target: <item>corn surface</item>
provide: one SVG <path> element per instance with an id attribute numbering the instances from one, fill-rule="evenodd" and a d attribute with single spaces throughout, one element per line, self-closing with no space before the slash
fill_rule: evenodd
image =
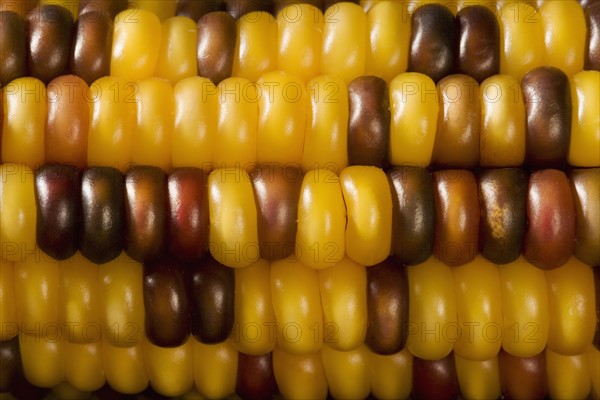
<path id="1" fill-rule="evenodd" d="M 285 1 L 81 1 L 1 2 L 0 7 L 0 118 L 0 396 L 4 398 L 113 398 L 125 395 L 195 398 L 459 398 L 600 398 L 600 99 L 600 3 L 583 1 L 493 2 L 427 2 L 364 1 L 359 4 L 316 0 L 303 4 Z"/>

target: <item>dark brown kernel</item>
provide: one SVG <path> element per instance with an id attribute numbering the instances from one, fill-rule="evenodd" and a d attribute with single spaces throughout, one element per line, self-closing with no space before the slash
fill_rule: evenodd
<path id="1" fill-rule="evenodd" d="M 177 16 L 182 16 L 187 17 L 195 21 L 197 21 L 210 12 L 221 11 L 224 9 L 224 4 L 223 0 L 177 0 L 176 13 Z"/>
<path id="2" fill-rule="evenodd" d="M 72 73 L 80 77 L 89 85 L 101 77 L 108 76 L 110 72 L 110 62 L 112 47 L 113 24 L 112 20 L 107 14 L 95 11 L 91 11 L 80 15 L 76 22 L 74 31 L 73 48 L 70 63 Z"/>
<path id="3" fill-rule="evenodd" d="M 530 358 L 522 358 L 513 356 L 503 350 L 501 350 L 498 356 L 501 384 L 503 395 L 505 399 L 544 399 L 547 393 L 545 352 L 543 351 L 537 355 Z"/>
<path id="4" fill-rule="evenodd" d="M 442 167 L 460 167 L 464 168 L 476 166 L 479 162 L 480 140 L 481 109 L 479 91 L 479 86 L 473 78 L 465 75 L 452 75 L 441 79 L 437 85 L 438 96 L 440 103 L 434 146 L 432 156 L 432 163 Z"/>
<path id="5" fill-rule="evenodd" d="M 208 249 L 209 233 L 209 221 L 207 173 L 200 169 L 194 168 L 182 168 L 174 171 L 168 178 L 168 212 L 169 218 L 168 231 L 169 251 L 177 260 L 188 262 L 200 260 L 206 253 Z"/>
<path id="6" fill-rule="evenodd" d="M 105 263 L 117 257 L 123 249 L 124 219 L 124 184 L 123 177 L 117 169 L 109 167 L 93 167 L 83 171 L 81 189 L 82 223 L 82 231 L 79 245 L 81 253 L 92 262 L 99 264 Z"/>
<path id="7" fill-rule="evenodd" d="M 374 353 L 385 355 L 390 355 L 401 351 L 404 347 L 407 337 L 408 313 L 408 281 L 405 266 L 389 258 L 381 263 L 366 269 L 367 275 L 367 298 L 368 322 L 365 343 Z"/>
<path id="8" fill-rule="evenodd" d="M 504 264 L 516 260 L 521 253 L 522 243 L 527 221 L 526 212 L 528 177 L 522 169 L 514 168 L 494 169 L 482 171 L 479 178 L 479 198 L 481 213 L 479 248 L 483 256 L 492 262 L 498 264 Z"/>
<path id="9" fill-rule="evenodd" d="M 210 344 L 222 342 L 227 339 L 233 327 L 234 315 L 235 274 L 233 269 L 220 264 L 210 256 L 206 256 L 202 261 L 191 266 L 189 272 L 190 272 L 192 288 L 191 293 L 191 303 L 192 321 L 191 332 L 199 341 Z"/>
<path id="10" fill-rule="evenodd" d="M 112 21 L 118 13 L 127 9 L 128 5 L 128 0 L 79 0 L 79 19 L 84 14 L 88 13 L 88 12 L 105 14 L 108 18 Z"/>
<path id="11" fill-rule="evenodd" d="M 238 366 L 236 388 L 237 394 L 244 400 L 263 400 L 271 399 L 276 395 L 278 391 L 273 369 L 272 358 L 272 353 L 256 356 L 248 355 L 240 352 L 238 356 Z"/>
<path id="12" fill-rule="evenodd" d="M 394 167 L 387 172 L 392 196 L 392 255 L 400 262 L 407 265 L 415 265 L 423 262 L 431 255 L 434 241 L 435 211 L 432 176 L 426 169 L 418 167 Z"/>
<path id="13" fill-rule="evenodd" d="M 224 12 L 210 12 L 198 20 L 198 45 L 197 50 L 198 74 L 211 80 L 216 86 L 223 80 L 231 76 L 233 67 L 234 55 L 237 38 L 236 22 L 233 17 Z"/>
<path id="14" fill-rule="evenodd" d="M 459 266 L 471 261 L 477 253 L 480 212 L 476 180 L 472 172 L 468 170 L 440 170 L 433 173 L 434 186 L 435 212 L 436 223 L 435 228 L 435 237 L 434 254 L 441 261 L 451 266 Z"/>
<path id="15" fill-rule="evenodd" d="M 363 76 L 355 79 L 348 85 L 349 107 L 348 146 L 348 159 L 349 165 L 365 165 L 383 168 L 387 166 L 388 162 L 390 129 L 390 105 L 387 84 L 383 79 L 373 76 Z"/>
<path id="16" fill-rule="evenodd" d="M 125 179 L 125 215 L 126 219 L 125 250 L 130 257 L 137 261 L 142 262 L 153 259 L 162 253 L 166 239 L 166 225 L 167 187 L 165 174 L 159 167 L 145 166 L 134 166 L 127 173 Z"/>
<path id="17" fill-rule="evenodd" d="M 73 26 L 73 18 L 68 10 L 61 6 L 55 5 L 40 5 L 27 15 L 27 62 L 30 75 L 39 79 L 46 84 L 58 76 L 69 73 L 69 62 L 70 58 Z"/>
<path id="18" fill-rule="evenodd" d="M 600 267 L 600 168 L 594 168 L 590 169 L 577 169 L 571 170 L 570 180 L 572 193 L 576 212 L 576 231 L 574 255 L 583 262 L 593 267 Z"/>
<path id="19" fill-rule="evenodd" d="M 148 340 L 157 346 L 164 347 L 174 347 L 182 345 L 187 339 L 190 332 L 190 315 L 189 296 L 186 289 L 186 284 L 181 267 L 167 260 L 159 260 L 144 264 L 143 290 L 145 311 L 145 330 Z"/>
<path id="20" fill-rule="evenodd" d="M 570 143 L 571 129 L 571 118 L 572 110 L 570 86 L 567 75 L 559 69 L 552 67 L 540 67 L 532 70 L 523 77 L 521 83 L 526 109 L 526 160 L 529 165 L 536 168 L 560 167 L 565 165 Z"/>
<path id="21" fill-rule="evenodd" d="M 274 3 L 273 0 L 225 0 L 225 8 L 228 13 L 236 20 L 251 12 L 258 11 L 262 11 L 267 12 L 273 14 L 273 7 Z"/>
<path id="22" fill-rule="evenodd" d="M 258 215 L 257 222 L 260 256 L 271 261 L 285 258 L 294 253 L 297 228 L 298 209 L 297 208 L 303 176 L 302 172 L 299 168 L 291 166 L 282 167 L 277 165 L 259 165 L 249 173 L 252 180 Z"/>
<path id="23" fill-rule="evenodd" d="M 452 73 L 455 61 L 455 40 L 456 32 L 454 16 L 446 6 L 438 4 L 427 4 L 418 8 L 412 15 L 412 31 L 408 67 L 408 72 L 418 72 L 427 75 L 435 82 Z"/>
<path id="24" fill-rule="evenodd" d="M 586 21 L 588 29 L 587 30 L 584 64 L 584 70 L 593 70 L 600 71 L 600 2 L 596 2 L 589 5 L 585 10 Z"/>
<path id="25" fill-rule="evenodd" d="M 79 170 L 73 166 L 57 164 L 46 164 L 38 169 L 36 173 L 35 186 L 37 213 L 36 240 L 41 250 L 55 259 L 64 260 L 74 255 L 78 247 L 79 231 L 81 212 L 80 194 L 81 176 Z"/>
<path id="26" fill-rule="evenodd" d="M 453 353 L 449 353 L 451 354 L 440 360 L 429 361 L 414 357 L 413 362 L 413 386 L 411 398 L 416 400 L 425 399 L 434 399 L 438 400 L 449 399 L 457 399 L 459 395 L 459 388 Z"/>
<path id="27" fill-rule="evenodd" d="M 500 69 L 500 30 L 496 16 L 486 7 L 477 5 L 463 8 L 457 13 L 456 20 L 458 35 L 458 54 L 457 56 L 458 72 L 465 74 L 472 77 L 479 83 L 491 76 L 499 73 Z"/>
<path id="28" fill-rule="evenodd" d="M 531 263 L 539 268 L 546 270 L 556 268 L 562 265 L 570 258 L 574 250 L 576 213 L 571 189 L 568 179 L 562 171 L 550 169 L 533 172 L 529 181 L 527 207 L 528 227 L 524 239 L 523 252 L 526 259 Z"/>
<path id="29" fill-rule="evenodd" d="M 27 74 L 26 57 L 26 42 L 25 23 L 19 14 L 9 11 L 1 11 L 0 16 L 0 87 L 3 87 L 16 78 L 22 77 Z"/>

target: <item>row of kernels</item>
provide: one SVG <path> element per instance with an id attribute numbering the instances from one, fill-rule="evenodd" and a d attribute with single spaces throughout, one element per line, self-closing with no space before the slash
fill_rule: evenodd
<path id="1" fill-rule="evenodd" d="M 76 345 L 61 343 L 57 346 L 16 339 L 0 343 L 4 369 L 1 391 L 16 394 L 35 393 L 35 387 L 27 388 L 22 379 L 27 379 L 43 393 L 45 387 L 54 387 L 55 396 L 71 394 L 87 399 L 93 392 L 103 399 L 102 388 L 106 382 L 114 390 L 127 394 L 141 393 L 151 384 L 155 392 L 169 396 L 223 398 L 236 392 L 242 399 L 271 397 L 279 393 L 288 399 L 326 398 L 328 393 L 334 398 L 363 398 L 371 394 L 378 398 L 389 399 L 421 398 L 454 399 L 460 395 L 467 399 L 507 397 L 526 398 L 568 398 L 573 399 L 598 398 L 600 391 L 598 371 L 599 351 L 592 347 L 577 355 L 563 356 L 548 349 L 532 357 L 524 358 L 512 356 L 504 352 L 487 360 L 471 361 L 454 354 L 439 360 L 426 360 L 414 357 L 405 351 L 389 356 L 376 355 L 363 347 L 350 352 L 339 352 L 329 349 L 309 355 L 292 355 L 279 348 L 266 355 L 250 356 L 236 352 L 228 342 L 218 345 L 204 345 L 193 340 L 175 349 L 160 349 L 146 343 L 124 351 L 106 344 Z M 44 356 L 45 363 L 39 363 L 33 353 Z"/>
<path id="2" fill-rule="evenodd" d="M 593 342 L 597 347 L 598 281 L 598 272 L 575 259 L 552 271 L 541 271 L 522 259 L 499 267 L 479 257 L 463 266 L 453 269 L 432 258 L 421 264 L 404 268 L 391 259 L 367 269 L 347 259 L 328 269 L 317 271 L 291 260 L 281 260 L 270 264 L 264 260 L 234 271 L 208 259 L 193 267 L 165 262 L 148 263 L 143 267 L 126 257 L 102 266 L 91 264 L 78 255 L 70 261 L 41 260 L 22 263 L 1 263 L 0 297 L 4 300 L 1 338 L 6 341 L 20 333 L 36 341 L 64 339 L 71 343 L 94 343 L 101 339 L 115 346 L 130 347 L 138 344 L 145 335 L 152 344 L 162 347 L 176 347 L 185 342 L 190 334 L 205 344 L 219 343 L 229 338 L 238 350 L 247 354 L 257 355 L 272 351 L 276 344 L 293 354 L 308 354 L 322 349 L 324 344 L 339 351 L 349 351 L 364 343 L 377 354 L 392 354 L 406 347 L 418 358 L 441 359 L 452 351 L 468 360 L 482 360 L 495 356 L 500 349 L 518 357 L 531 357 L 547 347 L 564 355 L 578 354 Z"/>
<path id="3" fill-rule="evenodd" d="M 34 169 L 47 161 L 73 164 L 81 168 L 87 165 L 108 165 L 124 171 L 132 164 L 155 165 L 167 171 L 175 167 L 192 166 L 207 169 L 218 167 L 240 167 L 248 169 L 256 163 L 296 164 L 304 169 L 327 168 L 339 172 L 348 165 L 408 165 L 446 167 L 499 167 L 527 165 L 537 168 L 572 166 L 593 167 L 600 165 L 599 95 L 600 72 L 584 71 L 569 79 L 560 71 L 551 67 L 532 70 L 520 85 L 512 78 L 500 75 L 489 78 L 480 85 L 465 75 L 455 75 L 444 78 L 436 85 L 425 75 L 413 73 L 400 74 L 387 86 L 380 78 L 358 77 L 347 86 L 337 79 L 323 76 L 305 83 L 295 76 L 282 72 L 264 74 L 256 84 L 242 78 L 227 78 L 216 87 L 206 78 L 190 77 L 173 86 L 158 77 L 134 82 L 112 77 L 101 78 L 90 86 L 75 76 L 62 76 L 45 85 L 34 78 L 19 78 L 3 88 L 2 141 L 2 161 L 24 163 Z"/>
<path id="4" fill-rule="evenodd" d="M 455 72 L 471 75 L 479 82 L 497 73 L 508 74 L 520 80 L 528 70 L 547 64 L 562 69 L 570 76 L 585 69 L 598 69 L 598 7 L 591 6 L 587 15 L 576 1 L 545 2 L 539 9 L 525 3 L 507 3 L 495 13 L 482 6 L 463 8 L 455 17 L 444 5 L 427 4 L 417 8 L 412 3 L 381 2 L 365 13 L 357 4 L 337 3 L 323 12 L 309 4 L 290 4 L 276 16 L 263 11 L 253 11 L 237 20 L 223 11 L 212 11 L 196 21 L 182 16 L 172 17 L 162 22 L 154 13 L 142 8 L 123 11 L 112 20 L 100 11 L 88 11 L 74 21 L 68 10 L 56 4 L 43 5 L 31 11 L 25 23 L 15 12 L 4 11 L 0 20 L 8 35 L 0 37 L 7 56 L 0 69 L 1 85 L 28 73 L 47 83 L 57 76 L 71 72 L 82 76 L 88 84 L 108 74 L 139 81 L 157 75 L 175 83 L 184 78 L 198 74 L 209 78 L 216 84 L 226 77 L 237 76 L 255 81 L 263 74 L 279 69 L 296 74 L 306 81 L 324 73 L 339 78 L 346 83 L 365 74 L 379 76 L 388 82 L 395 76 L 406 71 L 424 73 L 436 81 Z"/>
<path id="5" fill-rule="evenodd" d="M 432 173 L 413 167 L 397 167 L 385 173 L 376 167 L 356 166 L 345 168 L 339 176 L 328 170 L 317 169 L 304 174 L 298 167 L 262 164 L 250 171 L 222 168 L 208 174 L 199 169 L 179 169 L 168 176 L 157 167 L 133 167 L 124 176 L 114 168 L 94 167 L 81 172 L 74 167 L 50 163 L 34 173 L 24 165 L 3 164 L 1 170 L 2 259 L 20 261 L 38 246 L 55 259 L 68 259 L 78 248 L 92 262 L 103 263 L 115 258 L 124 248 L 129 256 L 142 263 L 168 253 L 182 261 L 196 261 L 209 251 L 219 262 L 232 267 L 248 266 L 260 258 L 274 260 L 294 256 L 311 268 L 320 269 L 336 264 L 346 254 L 361 265 L 375 265 L 391 254 L 408 265 L 423 262 L 432 253 L 447 265 L 458 266 L 472 260 L 479 250 L 491 261 L 501 264 L 513 261 L 522 253 L 532 263 L 542 269 L 553 269 L 563 264 L 573 255 L 592 266 L 600 265 L 598 242 L 598 169 L 573 170 L 568 177 L 563 171 L 550 169 L 535 171 L 530 176 L 517 169 L 482 170 L 478 178 L 469 170 L 439 170 Z"/>

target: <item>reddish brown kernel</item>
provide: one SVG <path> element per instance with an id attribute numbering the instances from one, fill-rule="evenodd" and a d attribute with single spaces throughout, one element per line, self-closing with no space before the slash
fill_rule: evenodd
<path id="1" fill-rule="evenodd" d="M 82 169 L 86 166 L 87 162 L 88 132 L 90 119 L 89 100 L 89 87 L 82 79 L 74 75 L 65 75 L 52 80 L 47 87 L 47 112 L 45 141 L 46 155 L 46 162 L 54 162 L 70 164 Z"/>
<path id="2" fill-rule="evenodd" d="M 478 237 L 480 213 L 477 189 L 477 183 L 472 172 L 468 170 L 440 170 L 433 173 L 434 186 L 435 212 L 436 223 L 435 228 L 435 237 L 434 254 L 441 261 L 451 266 L 459 266 L 472 260 L 477 253 L 478 245 Z"/>
<path id="3" fill-rule="evenodd" d="M 168 178 L 168 211 L 169 219 L 168 230 L 169 252 L 178 260 L 187 262 L 200 260 L 206 253 L 208 249 L 209 233 L 209 222 L 207 173 L 200 169 L 194 168 L 182 168 L 174 171 Z"/>
<path id="4" fill-rule="evenodd" d="M 272 358 L 272 353 L 268 353 L 263 355 L 257 356 L 248 355 L 240 352 L 238 356 L 238 365 L 236 389 L 237 394 L 244 400 L 254 400 L 271 399 L 276 395 L 278 391 L 273 369 Z"/>
<path id="5" fill-rule="evenodd" d="M 571 118 L 572 110 L 570 86 L 568 78 L 563 71 L 553 67 L 539 67 L 531 71 L 524 76 L 521 83 L 526 109 L 526 161 L 530 166 L 539 168 L 560 167 L 565 164 L 569 148 L 571 132 Z"/>
<path id="6" fill-rule="evenodd" d="M 383 79 L 373 76 L 363 76 L 355 79 L 348 85 L 349 107 L 348 146 L 348 157 L 349 165 L 365 165 L 383 168 L 387 166 L 388 162 L 390 129 L 390 105 L 387 84 Z"/>
<path id="7" fill-rule="evenodd" d="M 435 399 L 439 400 L 446 399 L 456 399 L 459 395 L 459 388 L 453 353 L 449 353 L 451 354 L 440 360 L 429 361 L 414 357 L 413 362 L 413 383 L 412 398 L 416 400 L 423 399 Z"/>
<path id="8" fill-rule="evenodd" d="M 576 217 L 574 203 L 570 185 L 566 176 L 562 171 L 550 169 L 532 172 L 529 183 L 527 206 L 528 227 L 525 234 L 523 249 L 524 257 L 531 263 L 541 269 L 552 269 L 563 265 L 573 254 L 575 238 L 575 225 Z"/>
<path id="9" fill-rule="evenodd" d="M 3 87 L 14 79 L 27 75 L 26 60 L 26 41 L 25 24 L 21 16 L 15 12 L 9 11 L 2 11 L 0 14 L 0 52 L 1 56 L 0 67 L 0 87 Z"/>
<path id="10" fill-rule="evenodd" d="M 542 352 L 535 356 L 530 358 L 522 358 L 513 356 L 501 350 L 498 356 L 502 391 L 505 399 L 544 399 L 547 393 L 545 352 Z"/>
<path id="11" fill-rule="evenodd" d="M 139 262 L 150 260 L 161 254 L 164 248 L 166 237 L 166 207 L 167 187 L 165 174 L 160 168 L 148 166 L 135 166 L 128 171 L 125 178 L 125 215 L 126 221 L 125 250 L 130 257 Z"/>
<path id="12" fill-rule="evenodd" d="M 35 188 L 37 213 L 36 239 L 39 246 L 45 253 L 58 260 L 63 260 L 69 258 L 77 251 L 79 234 L 78 230 L 80 225 L 81 211 L 80 194 L 81 176 L 79 171 L 76 167 L 58 164 L 47 164 L 36 170 Z"/>
<path id="13" fill-rule="evenodd" d="M 190 331 L 189 296 L 187 292 L 186 284 L 181 266 L 167 260 L 160 260 L 144 264 L 143 273 L 143 291 L 145 311 L 145 329 L 146 335 L 150 342 L 161 347 L 175 347 L 181 345 L 186 341 Z"/>
<path id="14" fill-rule="evenodd" d="M 68 10 L 61 6 L 55 5 L 40 5 L 28 14 L 26 23 L 27 35 L 27 61 L 29 74 L 47 83 L 58 76 L 67 74 L 69 70 L 73 24 L 73 18 Z"/>
<path id="15" fill-rule="evenodd" d="M 367 294 L 368 322 L 365 343 L 372 351 L 378 354 L 389 355 L 399 352 L 403 349 L 407 338 L 408 310 L 408 281 L 405 266 L 389 258 L 380 264 L 367 268 Z"/>
<path id="16" fill-rule="evenodd" d="M 437 86 L 438 96 L 440 103 L 440 110 L 438 115 L 437 128 L 432 157 L 432 163 L 444 167 L 470 167 L 475 166 L 479 163 L 481 110 L 479 91 L 479 86 L 473 78 L 465 75 L 450 75 L 440 80 Z"/>
<path id="17" fill-rule="evenodd" d="M 412 32 L 410 46 L 408 72 L 419 72 L 427 75 L 436 82 L 451 73 L 454 67 L 455 59 L 455 39 L 456 33 L 454 17 L 448 8 L 440 4 L 427 4 L 418 8 L 412 15 Z"/>
<path id="18" fill-rule="evenodd" d="M 123 249 L 124 221 L 124 184 L 123 177 L 117 169 L 109 167 L 93 167 L 84 171 L 82 176 L 81 191 L 82 220 L 81 235 L 79 246 L 82 254 L 91 261 L 98 264 L 107 262 L 117 257 Z"/>
<path id="19" fill-rule="evenodd" d="M 113 21 L 109 16 L 110 15 L 96 11 L 91 11 L 80 15 L 75 24 L 73 43 L 73 50 L 71 54 L 70 65 L 72 73 L 80 77 L 89 85 L 101 77 L 108 76 L 110 72 L 110 61 L 112 49 Z"/>
<path id="20" fill-rule="evenodd" d="M 392 196 L 392 255 L 400 262 L 407 265 L 414 265 L 425 261 L 432 253 L 434 239 L 435 211 L 432 176 L 426 169 L 417 167 L 394 167 L 387 172 Z"/>
<path id="21" fill-rule="evenodd" d="M 233 326 L 234 316 L 235 277 L 234 270 L 219 263 L 209 255 L 201 261 L 191 266 L 190 271 L 190 278 L 192 286 L 190 299 L 191 303 L 192 321 L 191 332 L 198 340 L 204 343 L 218 343 L 227 339 Z"/>
<path id="22" fill-rule="evenodd" d="M 522 169 L 512 168 L 494 169 L 482 171 L 479 178 L 479 198 L 481 213 L 479 247 L 484 257 L 496 264 L 504 264 L 516 260 L 521 253 L 522 243 L 527 221 L 526 216 L 527 190 L 528 179 L 527 175 Z"/>
<path id="23" fill-rule="evenodd" d="M 235 49 L 237 37 L 236 24 L 234 18 L 225 12 L 210 12 L 198 20 L 198 46 L 197 50 L 198 70 L 198 75 L 209 78 L 216 86 L 223 80 L 231 76 L 232 72 Z"/>
<path id="24" fill-rule="evenodd" d="M 250 172 L 253 185 L 258 214 L 257 222 L 260 256 L 271 261 L 284 258 L 294 253 L 297 228 L 298 212 L 297 208 L 303 177 L 302 171 L 295 166 L 261 165 Z"/>

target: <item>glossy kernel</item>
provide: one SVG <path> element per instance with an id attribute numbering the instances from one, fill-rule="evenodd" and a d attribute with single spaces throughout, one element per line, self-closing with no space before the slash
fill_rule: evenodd
<path id="1" fill-rule="evenodd" d="M 81 182 L 81 208 L 82 222 L 80 235 L 79 247 L 82 254 L 94 263 L 101 264 L 109 261 L 117 257 L 123 249 L 124 227 L 124 203 L 125 189 L 123 177 L 118 170 L 108 167 L 93 167 L 85 170 L 82 175 Z"/>
<path id="2" fill-rule="evenodd" d="M 362 76 L 351 81 L 348 86 L 349 101 L 348 154 L 348 161 L 350 165 L 366 165 L 385 168 L 388 163 L 390 132 L 390 108 L 387 84 L 383 79 L 372 76 Z"/>
<path id="3" fill-rule="evenodd" d="M 203 170 L 191 167 L 178 169 L 169 175 L 167 184 L 168 192 L 168 245 L 171 255 L 182 261 L 195 261 L 201 259 L 208 250 L 209 234 L 208 176 Z"/>
<path id="4" fill-rule="evenodd" d="M 391 230 L 392 209 L 390 188 L 386 176 L 380 168 L 365 166 L 353 166 L 344 169 L 340 175 L 342 190 L 347 208 L 348 220 L 346 228 L 346 252 L 351 259 L 363 265 L 370 266 L 382 261 L 389 255 L 391 244 Z"/>
<path id="5" fill-rule="evenodd" d="M 536 171 L 530 175 L 527 207 L 528 227 L 525 234 L 523 248 L 523 254 L 528 261 L 538 267 L 546 270 L 556 268 L 564 264 L 573 253 L 575 241 L 576 218 L 574 202 L 568 179 L 562 171 L 552 169 Z"/>
<path id="6" fill-rule="evenodd" d="M 367 269 L 367 298 L 368 320 L 365 343 L 373 352 L 383 355 L 390 355 L 401 351 L 404 347 L 408 335 L 409 305 L 409 294 L 407 273 L 405 267 L 390 258 L 383 262 Z"/>
<path id="7" fill-rule="evenodd" d="M 45 163 L 55 162 L 73 165 L 81 169 L 85 167 L 87 163 L 88 134 L 90 119 L 90 110 L 89 106 L 90 90 L 88 85 L 79 77 L 72 75 L 57 77 L 49 83 L 47 89 L 47 114 L 45 130 Z"/>
<path id="8" fill-rule="evenodd" d="M 183 345 L 187 339 L 190 332 L 190 311 L 189 296 L 186 283 L 181 266 L 165 260 L 162 260 L 144 264 L 143 290 L 144 296 L 144 304 L 146 312 L 145 323 L 145 331 L 148 339 L 152 344 L 162 347 L 175 347 Z"/>
<path id="9" fill-rule="evenodd" d="M 210 344 L 224 342 L 230 335 L 234 321 L 235 271 L 217 262 L 210 256 L 191 266 L 189 278 L 192 283 L 190 297 L 191 319 L 191 332 L 193 336 L 203 343 Z"/>
<path id="10" fill-rule="evenodd" d="M 79 170 L 72 166 L 56 164 L 47 164 L 36 171 L 36 197 L 37 215 L 36 238 L 38 245 L 45 253 L 58 260 L 63 260 L 70 257 L 76 252 L 78 247 L 79 229 L 81 216 L 80 195 L 81 176 Z"/>
<path id="11" fill-rule="evenodd" d="M 479 233 L 480 211 L 478 200 L 477 183 L 472 172 L 468 170 L 439 170 L 433 173 L 436 224 L 435 229 L 435 238 L 434 253 L 437 259 L 451 266 L 458 266 L 470 261 L 477 255 Z"/>
<path id="12" fill-rule="evenodd" d="M 500 29 L 496 17 L 492 11 L 485 7 L 480 5 L 476 5 L 466 7 L 461 9 L 456 16 L 456 21 L 458 32 L 458 39 L 459 45 L 457 57 L 457 68 L 458 72 L 471 76 L 479 83 L 488 78 L 499 73 L 500 67 Z"/>
<path id="13" fill-rule="evenodd" d="M 399 261 L 408 265 L 418 264 L 426 260 L 432 254 L 434 237 L 435 211 L 432 176 L 428 171 L 422 168 L 405 166 L 407 167 L 395 167 L 387 171 L 388 179 L 392 195 L 392 255 Z"/>
<path id="14" fill-rule="evenodd" d="M 267 164 L 257 166 L 250 174 L 252 180 L 258 216 L 257 222 L 260 256 L 270 261 L 282 259 L 294 254 L 298 216 L 298 205 L 303 175 L 301 170 L 292 166 L 284 167 L 278 165 Z"/>
<path id="15" fill-rule="evenodd" d="M 28 36 L 27 61 L 29 74 L 47 83 L 59 75 L 63 75 L 68 72 L 71 48 L 73 21 L 73 17 L 66 8 L 56 5 L 40 5 L 27 15 L 26 26 Z"/>
<path id="16" fill-rule="evenodd" d="M 508 168 L 506 169 L 491 169 L 483 171 L 479 174 L 478 190 L 481 213 L 479 247 L 483 256 L 494 263 L 503 264 L 514 261 L 521 253 L 523 239 L 527 223 L 526 212 L 528 176 L 522 169 Z"/>
<path id="17" fill-rule="evenodd" d="M 527 121 L 526 132 L 526 159 L 529 165 L 536 167 L 562 167 L 567 159 L 571 137 L 572 100 L 569 81 L 565 73 L 555 67 L 541 67 L 532 70 L 525 75 L 521 82 L 525 105 Z"/>
<path id="18" fill-rule="evenodd" d="M 417 9 L 412 15 L 412 32 L 408 67 L 408 71 L 423 73 L 436 82 L 453 71 L 455 62 L 455 42 L 456 30 L 454 17 L 448 8 L 440 4 L 425 4 Z"/>
<path id="19" fill-rule="evenodd" d="M 167 202 L 167 182 L 164 172 L 157 167 L 142 166 L 131 168 L 125 176 L 125 250 L 130 257 L 140 262 L 152 259 L 161 254 L 166 244 L 166 239 L 165 235 L 167 224 L 166 208 Z"/>

